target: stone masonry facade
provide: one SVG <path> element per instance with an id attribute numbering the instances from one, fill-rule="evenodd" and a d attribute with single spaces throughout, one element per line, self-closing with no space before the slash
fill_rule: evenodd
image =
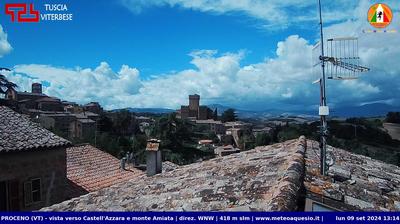
<path id="1" fill-rule="evenodd" d="M 65 190 L 67 184 L 66 165 L 66 151 L 64 146 L 57 149 L 45 150 L 36 149 L 35 151 L 19 152 L 10 152 L 6 154 L 0 155 L 0 182 L 13 182 L 17 184 L 12 186 L 14 187 L 18 186 L 18 200 L 15 200 L 15 204 L 18 201 L 18 205 L 13 205 L 14 209 L 18 207 L 20 211 L 27 211 L 36 210 L 65 200 L 64 190 Z M 40 178 L 40 201 L 27 204 L 25 199 L 24 184 L 25 182 Z"/>

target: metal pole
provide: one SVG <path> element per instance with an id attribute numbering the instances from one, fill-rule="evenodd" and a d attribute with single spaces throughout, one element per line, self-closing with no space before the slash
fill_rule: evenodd
<path id="1" fill-rule="evenodd" d="M 95 142 L 94 143 L 96 148 L 97 146 L 97 118 L 95 121 L 95 133 L 94 140 Z"/>
<path id="2" fill-rule="evenodd" d="M 324 49 L 323 28 L 322 19 L 321 0 L 318 0 L 319 9 L 320 29 L 321 52 L 321 58 L 320 56 L 322 73 L 321 86 L 321 100 L 322 98 L 321 106 L 326 106 L 326 90 L 325 92 L 326 87 L 325 80 L 326 82 L 325 75 L 325 68 Z M 320 165 L 321 169 L 320 171 L 321 175 L 326 175 L 326 148 L 327 126 L 326 115 L 321 115 L 321 124 L 320 155 Z"/>

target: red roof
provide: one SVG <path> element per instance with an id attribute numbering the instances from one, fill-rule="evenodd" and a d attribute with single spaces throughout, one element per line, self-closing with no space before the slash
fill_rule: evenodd
<path id="1" fill-rule="evenodd" d="M 72 183 L 77 185 L 89 192 L 96 191 L 109 186 L 127 181 L 144 174 L 141 170 L 135 169 L 129 166 L 132 164 L 126 165 L 126 170 L 120 170 L 120 162 L 118 159 L 107 153 L 90 145 L 84 145 L 82 146 L 78 146 L 67 148 L 67 177 Z"/>

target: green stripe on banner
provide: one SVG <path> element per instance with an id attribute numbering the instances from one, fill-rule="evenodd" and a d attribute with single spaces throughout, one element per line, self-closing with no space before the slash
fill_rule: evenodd
<path id="1" fill-rule="evenodd" d="M 374 13 L 374 15 L 371 20 L 371 22 L 376 22 L 376 13 Z"/>

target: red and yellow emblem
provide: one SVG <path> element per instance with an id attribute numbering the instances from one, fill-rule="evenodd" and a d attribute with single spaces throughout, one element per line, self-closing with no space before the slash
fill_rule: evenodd
<path id="1" fill-rule="evenodd" d="M 393 15 L 391 10 L 389 6 L 383 3 L 378 3 L 373 5 L 369 8 L 368 15 L 368 20 L 371 25 L 376 28 L 384 28 L 388 26 L 391 23 Z"/>

